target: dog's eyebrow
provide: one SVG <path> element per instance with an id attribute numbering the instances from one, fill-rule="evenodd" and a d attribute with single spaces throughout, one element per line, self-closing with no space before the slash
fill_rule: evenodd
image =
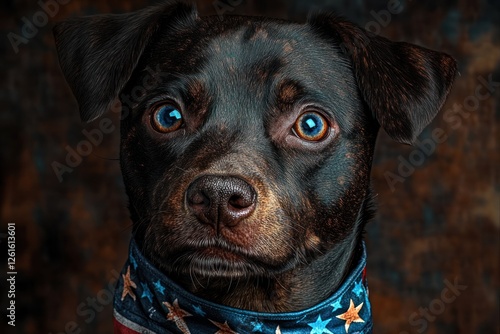
<path id="1" fill-rule="evenodd" d="M 150 91 L 151 95 L 160 94 L 166 94 L 175 96 L 184 99 L 182 100 L 201 99 L 206 95 L 207 90 L 204 81 L 188 75 L 183 75 L 179 73 L 172 72 L 161 76 L 159 79 L 159 83 L 154 86 Z"/>
<path id="2" fill-rule="evenodd" d="M 278 83 L 275 91 L 276 97 L 276 101 L 278 104 L 289 105 L 293 104 L 305 95 L 305 91 L 304 87 L 297 82 L 293 80 L 289 79 L 285 79 Z"/>
<path id="3" fill-rule="evenodd" d="M 185 103 L 190 106 L 190 110 L 196 110 L 198 113 L 206 111 L 211 101 L 210 97 L 206 88 L 205 83 L 201 80 L 195 79 L 185 81 L 183 87 L 179 91 L 180 95 Z"/>
<path id="4" fill-rule="evenodd" d="M 206 94 L 206 90 L 203 82 L 199 80 L 190 80 L 185 84 L 185 88 L 181 91 L 181 93 L 185 99 L 192 98 L 196 99 L 197 98 L 201 98 Z"/>
<path id="5" fill-rule="evenodd" d="M 332 103 L 328 96 L 320 89 L 316 89 L 300 82 L 292 78 L 283 78 L 275 84 L 274 95 L 274 106 L 271 110 L 270 117 L 277 116 L 276 113 L 285 114 L 292 113 L 299 106 L 307 104 L 308 105 L 313 105 L 319 108 L 328 115 L 333 118 L 342 117 L 342 112 L 334 112 L 340 109 L 336 107 L 336 103 Z"/>

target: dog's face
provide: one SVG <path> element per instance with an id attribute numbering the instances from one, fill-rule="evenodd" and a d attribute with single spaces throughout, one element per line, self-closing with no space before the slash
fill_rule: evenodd
<path id="1" fill-rule="evenodd" d="M 119 95 L 127 109 L 121 128 L 121 164 L 136 236 L 146 255 L 162 270 L 179 274 L 226 278 L 251 277 L 273 277 L 310 263 L 334 250 L 340 279 L 349 263 L 365 222 L 362 215 L 369 197 L 369 175 L 376 135 L 381 125 L 395 140 L 410 143 L 432 119 L 442 104 L 455 74 L 455 63 L 449 56 L 404 43 L 395 43 L 367 34 L 360 28 L 327 15 L 320 15 L 304 24 L 244 17 L 228 17 L 222 22 L 217 17 L 199 18 L 190 6 L 176 4 L 122 16 L 103 16 L 60 24 L 55 30 L 62 67 L 79 101 L 83 119 L 91 119 L 103 113 Z M 155 85 L 144 87 L 152 68 L 156 72 Z M 130 104 L 123 97 L 135 96 L 139 86 L 143 94 Z"/>
<path id="2" fill-rule="evenodd" d="M 352 234 L 359 209 L 368 189 L 369 169 L 377 127 L 365 110 L 348 62 L 333 48 L 306 27 L 294 24 L 234 19 L 224 24 L 214 18 L 200 22 L 177 34 L 164 34 L 150 47 L 124 91 L 127 95 L 149 75 L 143 66 L 159 67 L 164 75 L 159 86 L 149 91 L 122 127 L 122 168 L 131 202 L 146 225 L 136 227 L 143 230 L 145 251 L 161 267 L 206 275 L 245 276 L 249 274 L 274 274 L 294 266 L 309 253 L 323 252 Z M 217 25 L 222 33 L 208 33 Z"/>

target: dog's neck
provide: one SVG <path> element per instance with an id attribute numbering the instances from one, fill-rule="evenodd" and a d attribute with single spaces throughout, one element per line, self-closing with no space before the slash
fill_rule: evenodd
<path id="1" fill-rule="evenodd" d="M 255 311 L 272 313 L 297 311 L 309 308 L 327 298 L 342 284 L 344 278 L 349 272 L 352 264 L 359 255 L 356 244 L 345 243 L 310 263 L 306 266 L 301 266 L 272 278 L 252 278 L 235 280 L 215 278 L 209 279 L 200 278 L 193 281 L 190 277 L 177 277 L 173 279 L 178 282 L 182 282 L 184 287 L 195 295 L 213 302 L 237 308 Z"/>
<path id="2" fill-rule="evenodd" d="M 248 333 L 252 332 L 271 333 L 320 333 L 326 330 L 333 333 L 371 333 L 372 324 L 371 317 L 371 310 L 366 279 L 366 252 L 363 242 L 360 257 L 352 267 L 348 275 L 332 295 L 313 306 L 296 312 L 257 312 L 230 307 L 201 298 L 187 291 L 162 272 L 144 256 L 133 239 L 130 246 L 128 259 L 122 271 L 115 290 L 114 307 L 115 333 L 173 332 L 194 333 Z M 245 298 L 257 301 L 248 307 L 258 308 L 257 302 L 264 300 L 266 296 L 258 289 L 245 290 L 247 286 L 230 291 L 233 299 L 236 291 L 258 291 L 261 295 L 240 296 L 240 300 Z M 309 292 L 314 283 L 304 286 Z M 277 311 L 278 306 L 267 307 Z"/>
<path id="3" fill-rule="evenodd" d="M 364 202 L 360 211 L 351 237 L 338 244 L 328 252 L 306 264 L 300 265 L 291 270 L 272 277 L 251 277 L 240 279 L 209 278 L 169 275 L 172 279 L 197 296 L 216 303 L 232 307 L 260 312 L 276 313 L 281 312 L 291 312 L 306 309 L 326 299 L 335 292 L 355 265 L 362 253 L 362 232 L 367 221 L 372 217 L 373 213 L 370 196 Z"/>

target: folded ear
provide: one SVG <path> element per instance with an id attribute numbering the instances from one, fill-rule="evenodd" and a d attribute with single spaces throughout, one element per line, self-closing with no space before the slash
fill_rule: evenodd
<path id="1" fill-rule="evenodd" d="M 193 5 L 177 2 L 147 8 L 133 13 L 110 15 L 99 15 L 70 19 L 56 24 L 53 30 L 60 64 L 65 77 L 79 104 L 82 121 L 90 121 L 100 116 L 109 109 L 132 74 L 144 50 L 159 29 L 161 22 L 172 26 L 178 22 L 194 21 L 197 17 L 196 10 Z"/>
<path id="2" fill-rule="evenodd" d="M 421 132 L 434 118 L 444 102 L 448 94 L 456 74 L 456 61 L 447 54 L 430 50 L 416 45 L 402 42 L 393 42 L 385 38 L 377 36 L 351 23 L 330 14 L 320 14 L 308 19 L 314 30 L 340 47 L 342 51 L 350 60 L 361 94 L 376 120 L 394 140 L 404 143 L 411 144 Z"/>

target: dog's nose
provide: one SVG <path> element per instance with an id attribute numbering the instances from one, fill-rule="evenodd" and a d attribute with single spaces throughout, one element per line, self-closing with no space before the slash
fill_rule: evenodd
<path id="1" fill-rule="evenodd" d="M 206 175 L 198 178 L 190 184 L 186 193 L 186 198 L 188 207 L 201 222 L 211 225 L 217 229 L 223 226 L 230 227 L 234 227 L 243 219 L 251 215 L 256 206 L 256 193 L 253 187 L 245 181 L 237 177 L 229 176 Z"/>

